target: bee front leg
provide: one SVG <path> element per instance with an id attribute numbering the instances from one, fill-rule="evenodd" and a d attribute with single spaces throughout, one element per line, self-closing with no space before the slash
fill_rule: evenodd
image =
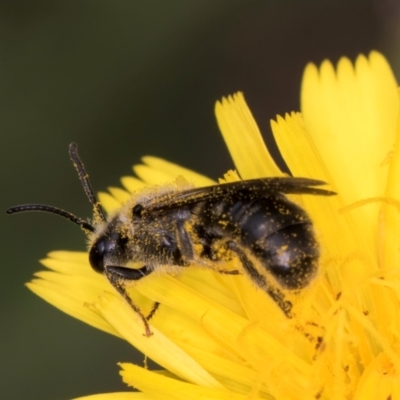
<path id="1" fill-rule="evenodd" d="M 266 291 L 269 295 L 281 309 L 288 318 L 291 318 L 292 303 L 285 299 L 284 293 L 283 293 L 277 288 L 268 283 L 265 277 L 259 273 L 245 253 L 235 242 L 231 241 L 227 243 L 230 250 L 232 250 L 238 257 L 241 263 L 245 270 L 248 274 L 253 282 L 257 284 L 261 288 Z"/>
<path id="2" fill-rule="evenodd" d="M 158 309 L 160 305 L 160 303 L 159 302 L 155 302 L 154 301 L 153 306 L 150 312 L 146 317 L 146 320 L 149 321 L 154 315 Z"/>
<path id="3" fill-rule="evenodd" d="M 130 297 L 127 292 L 126 287 L 127 282 L 132 281 L 137 281 L 150 274 L 152 270 L 146 266 L 139 269 L 133 269 L 124 267 L 116 266 L 106 266 L 105 269 L 105 274 L 107 278 L 111 284 L 121 295 L 127 302 L 134 311 L 139 315 L 142 320 L 145 327 L 145 336 L 150 337 L 152 333 L 149 326 L 148 321 L 154 314 L 159 306 L 159 302 L 155 302 L 151 311 L 148 317 L 146 318 L 141 311 L 138 306 L 134 303 Z"/>

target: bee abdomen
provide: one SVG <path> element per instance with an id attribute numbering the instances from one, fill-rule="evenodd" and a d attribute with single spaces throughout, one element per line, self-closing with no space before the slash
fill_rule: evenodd
<path id="1" fill-rule="evenodd" d="M 311 221 L 305 211 L 282 195 L 275 195 L 246 203 L 236 202 L 230 209 L 231 227 L 237 240 L 259 261 L 260 267 L 269 271 L 282 287 L 290 289 L 301 289 L 309 284 L 316 272 L 319 254 L 319 247 L 315 237 Z"/>
<path id="2" fill-rule="evenodd" d="M 273 234 L 266 237 L 263 241 L 255 244 L 252 249 L 253 253 L 266 269 L 270 271 L 278 282 L 284 287 L 291 289 L 300 289 L 308 285 L 316 273 L 319 255 L 319 247 L 314 235 L 313 229 L 311 223 L 300 223 L 300 224 L 289 226 L 282 229 Z"/>

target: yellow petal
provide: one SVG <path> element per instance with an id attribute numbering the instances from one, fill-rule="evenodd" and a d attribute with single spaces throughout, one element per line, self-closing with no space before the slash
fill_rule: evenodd
<path id="1" fill-rule="evenodd" d="M 266 147 L 258 127 L 244 99 L 244 95 L 240 92 L 227 98 L 223 98 L 221 102 L 216 103 L 215 109 L 218 125 L 237 169 L 242 179 L 247 179 L 271 176 L 280 176 L 282 173 L 277 166 L 271 156 Z"/>
<path id="2" fill-rule="evenodd" d="M 144 182 L 137 178 L 135 178 L 131 176 L 126 176 L 121 178 L 121 182 L 122 184 L 129 193 L 133 193 L 135 191 L 143 188 L 146 186 Z"/>
<path id="3" fill-rule="evenodd" d="M 307 177 L 324 181 L 330 184 L 332 179 L 327 168 L 325 163 L 322 158 L 312 139 L 305 129 L 303 120 L 300 113 L 285 114 L 285 118 L 278 116 L 276 121 L 271 120 L 271 127 L 277 144 L 285 162 L 290 164 L 290 170 L 294 176 L 303 177 Z"/>
<path id="4" fill-rule="evenodd" d="M 396 139 L 393 152 L 389 158 L 389 172 L 387 184 L 385 192 L 385 198 L 387 202 L 383 201 L 380 212 L 378 238 L 378 248 L 380 264 L 383 269 L 400 268 L 400 250 L 399 246 L 400 234 L 400 181 L 400 113 L 399 111 L 396 129 Z M 400 90 L 398 94 L 400 98 Z"/>
<path id="5" fill-rule="evenodd" d="M 175 182 L 178 176 L 182 176 L 190 182 L 202 186 L 210 185 L 216 182 L 202 175 L 188 169 L 181 167 L 176 164 L 151 156 L 142 157 L 144 164 L 139 164 L 134 166 L 133 169 L 136 175 L 148 185 L 157 185 Z"/>
<path id="6" fill-rule="evenodd" d="M 359 384 L 355 398 L 357 400 L 377 400 L 398 399 L 400 394 L 399 374 L 395 372 L 389 362 L 382 353 L 374 362 L 372 362 L 364 372 Z"/>
<path id="7" fill-rule="evenodd" d="M 372 52 L 368 61 L 364 56 L 359 56 L 354 67 L 347 58 L 340 59 L 336 72 L 327 60 L 322 65 L 319 72 L 314 65 L 308 65 L 304 73 L 302 89 L 302 111 L 305 125 L 335 181 L 348 202 L 359 200 L 359 198 L 372 197 L 384 194 L 387 168 L 380 165 L 393 148 L 398 109 L 397 84 L 390 68 L 383 56 L 376 52 Z"/>
<path id="8" fill-rule="evenodd" d="M 142 391 L 150 395 L 154 396 L 154 399 L 168 399 L 185 400 L 189 399 L 198 400 L 247 400 L 247 396 L 238 394 L 222 388 L 212 388 L 195 385 L 170 378 L 164 376 L 150 371 L 132 364 L 125 363 L 121 363 L 122 371 L 120 372 L 125 383 Z M 254 396 L 253 399 L 255 400 L 259 398 Z"/>
<path id="9" fill-rule="evenodd" d="M 338 211 L 346 205 L 345 200 L 339 191 L 336 196 L 318 196 L 314 195 L 292 196 L 295 201 L 300 197 L 303 205 L 310 215 L 314 223 L 325 257 L 335 258 L 340 254 L 348 254 L 356 248 L 366 248 L 366 244 L 352 220 L 350 213 L 339 214 Z M 311 136 L 305 128 L 300 114 L 293 113 L 284 117 L 278 117 L 276 121 L 271 120 L 271 125 L 275 139 L 285 161 L 289 166 L 294 176 L 319 179 L 328 183 L 328 189 L 337 190 L 336 183 L 331 176 L 325 163 Z M 340 236 L 340 240 L 336 239 Z"/>
<path id="10" fill-rule="evenodd" d="M 101 317 L 86 306 L 86 301 L 95 300 L 102 291 L 102 284 L 96 285 L 95 281 L 91 278 L 68 275 L 62 275 L 58 273 L 47 271 L 41 271 L 35 275 L 40 279 L 34 279 L 30 282 L 26 284 L 29 289 L 46 301 L 68 314 L 92 326 L 119 337 L 119 333 Z"/>
<path id="11" fill-rule="evenodd" d="M 359 55 L 354 68 L 348 58 L 343 58 L 339 61 L 336 73 L 330 62 L 325 61 L 319 70 L 311 63 L 305 70 L 302 87 L 301 103 L 305 127 L 329 171 L 336 188 L 342 197 L 346 205 L 362 200 L 380 197 L 385 194 L 388 165 L 384 162 L 393 148 L 395 137 L 398 108 L 397 85 L 393 74 L 385 58 L 377 52 L 371 52 L 369 59 Z M 363 231 L 367 252 L 374 251 L 373 258 L 377 257 L 376 241 L 378 204 L 371 204 L 351 211 L 352 217 L 357 229 Z"/>
<path id="12" fill-rule="evenodd" d="M 74 400 L 154 400 L 154 398 L 144 393 L 134 392 L 116 392 L 114 393 L 108 393 L 85 396 L 73 399 Z"/>
<path id="13" fill-rule="evenodd" d="M 126 201 L 130 199 L 131 195 L 129 192 L 117 187 L 108 187 L 108 189 L 111 195 L 121 204 L 125 203 Z"/>
<path id="14" fill-rule="evenodd" d="M 203 175 L 191 170 L 170 162 L 163 159 L 151 156 L 146 156 L 142 158 L 144 164 L 154 170 L 161 171 L 169 175 L 170 177 L 170 182 L 175 181 L 178 176 L 182 176 L 189 182 L 193 184 L 198 187 L 211 185 L 215 183 L 215 181 Z"/>
<path id="15" fill-rule="evenodd" d="M 88 261 L 88 254 L 83 252 L 54 251 L 50 253 L 46 259 L 41 260 L 42 264 L 52 271 L 41 271 L 35 274 L 35 278 L 31 282 L 27 283 L 27 287 L 39 296 L 64 312 L 92 326 L 117 336 L 119 334 L 105 320 L 90 308 L 86 303 L 97 300 L 98 296 L 106 290 L 110 290 L 111 286 L 104 276 L 93 271 Z"/>
<path id="16" fill-rule="evenodd" d="M 179 281 L 169 276 L 163 276 L 161 280 L 157 276 L 137 286 L 137 290 L 146 296 L 154 300 L 178 310 L 199 321 L 210 334 L 219 340 L 224 347 L 239 354 L 246 359 L 248 357 L 254 358 L 254 362 L 262 361 L 263 364 L 270 356 L 284 359 L 295 367 L 309 372 L 309 367 L 306 362 L 295 356 L 288 356 L 292 355 L 291 350 L 287 349 L 284 343 L 270 335 L 265 331 L 256 326 L 253 327 L 251 323 L 246 319 L 225 308 L 209 299 L 204 295 L 184 285 Z M 253 346 L 251 349 L 238 343 L 239 337 L 241 341 L 247 338 Z"/>
<path id="17" fill-rule="evenodd" d="M 121 207 L 122 203 L 114 197 L 108 193 L 104 192 L 99 192 L 98 194 L 98 198 L 101 204 L 104 209 L 108 214 L 112 213 L 116 211 Z"/>
<path id="18" fill-rule="evenodd" d="M 63 274 L 78 275 L 86 274 L 89 276 L 93 276 L 93 271 L 89 264 L 88 259 L 88 252 L 66 251 L 53 251 L 47 254 L 47 258 L 40 260 L 41 264 L 54 271 L 59 272 Z"/>
<path id="19" fill-rule="evenodd" d="M 94 305 L 101 314 L 119 333 L 122 336 L 136 348 L 145 354 L 150 358 L 170 371 L 183 379 L 196 384 L 208 387 L 220 387 L 222 386 L 193 359 L 180 348 L 155 328 L 151 327 L 153 335 L 149 337 L 144 335 L 145 330 L 143 322 L 139 316 L 121 298 L 110 293 L 105 293 Z"/>
<path id="20" fill-rule="evenodd" d="M 208 352 L 201 348 L 202 349 L 195 347 L 183 342 L 177 342 L 183 349 L 194 357 L 205 369 L 211 373 L 228 389 L 236 392 L 245 394 L 256 393 L 257 390 L 261 397 L 268 397 L 268 393 L 269 391 L 264 377 L 249 365 L 243 365 L 243 361 L 239 358 L 233 360 L 225 356 L 221 356 L 213 352 Z"/>

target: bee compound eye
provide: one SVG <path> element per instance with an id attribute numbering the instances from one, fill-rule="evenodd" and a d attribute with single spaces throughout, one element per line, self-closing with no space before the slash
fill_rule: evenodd
<path id="1" fill-rule="evenodd" d="M 112 232 L 112 233 L 99 237 L 92 247 L 89 252 L 89 261 L 92 267 L 96 272 L 103 273 L 105 266 L 105 259 L 112 260 L 115 262 L 121 263 L 126 261 L 125 249 L 128 239 L 117 232 Z"/>
<path id="2" fill-rule="evenodd" d="M 89 255 L 89 261 L 91 266 L 95 271 L 99 273 L 103 273 L 104 271 L 104 257 L 106 253 L 106 243 L 107 239 L 105 238 L 100 238 L 99 240 L 94 243 L 90 250 Z"/>

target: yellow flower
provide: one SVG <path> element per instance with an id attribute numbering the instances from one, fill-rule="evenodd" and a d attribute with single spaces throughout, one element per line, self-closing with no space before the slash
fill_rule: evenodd
<path id="1" fill-rule="evenodd" d="M 54 252 L 41 262 L 51 271 L 43 271 L 28 285 L 31 290 L 65 312 L 93 326 L 123 338 L 163 367 L 166 371 L 152 371 L 128 363 L 120 364 L 123 381 L 142 392 L 115 393 L 89 396 L 84 399 L 374 399 L 400 399 L 400 205 L 399 103 L 396 83 L 389 66 L 382 55 L 373 51 L 368 58 L 360 55 L 354 66 L 345 58 L 341 59 L 336 70 L 326 60 L 319 69 L 311 64 L 305 70 L 301 97 L 302 113 L 291 113 L 272 122 L 272 130 L 281 152 L 293 175 L 324 180 L 339 195 L 328 198 L 317 196 L 292 196 L 310 213 L 321 247 L 320 271 L 313 282 L 299 293 L 286 293 L 295 306 L 293 318 L 287 318 L 269 296 L 258 288 L 245 276 L 230 276 L 193 266 L 176 275 L 164 273 L 153 274 L 137 282 L 130 293 L 134 301 L 144 309 L 150 309 L 153 301 L 160 302 L 161 306 L 151 322 L 152 337 L 145 337 L 143 323 L 138 316 L 114 291 L 104 277 L 91 270 L 86 253 Z M 238 172 L 243 179 L 283 175 L 269 154 L 241 93 L 217 103 L 216 110 L 218 122 Z M 138 178 L 126 177 L 121 180 L 125 189 L 113 188 L 99 197 L 107 212 L 118 209 L 134 192 L 144 186 L 174 181 L 179 175 L 198 186 L 213 184 L 208 178 L 154 157 L 145 157 L 142 164 L 133 168 Z M 224 179 L 238 179 L 233 172 Z"/>

